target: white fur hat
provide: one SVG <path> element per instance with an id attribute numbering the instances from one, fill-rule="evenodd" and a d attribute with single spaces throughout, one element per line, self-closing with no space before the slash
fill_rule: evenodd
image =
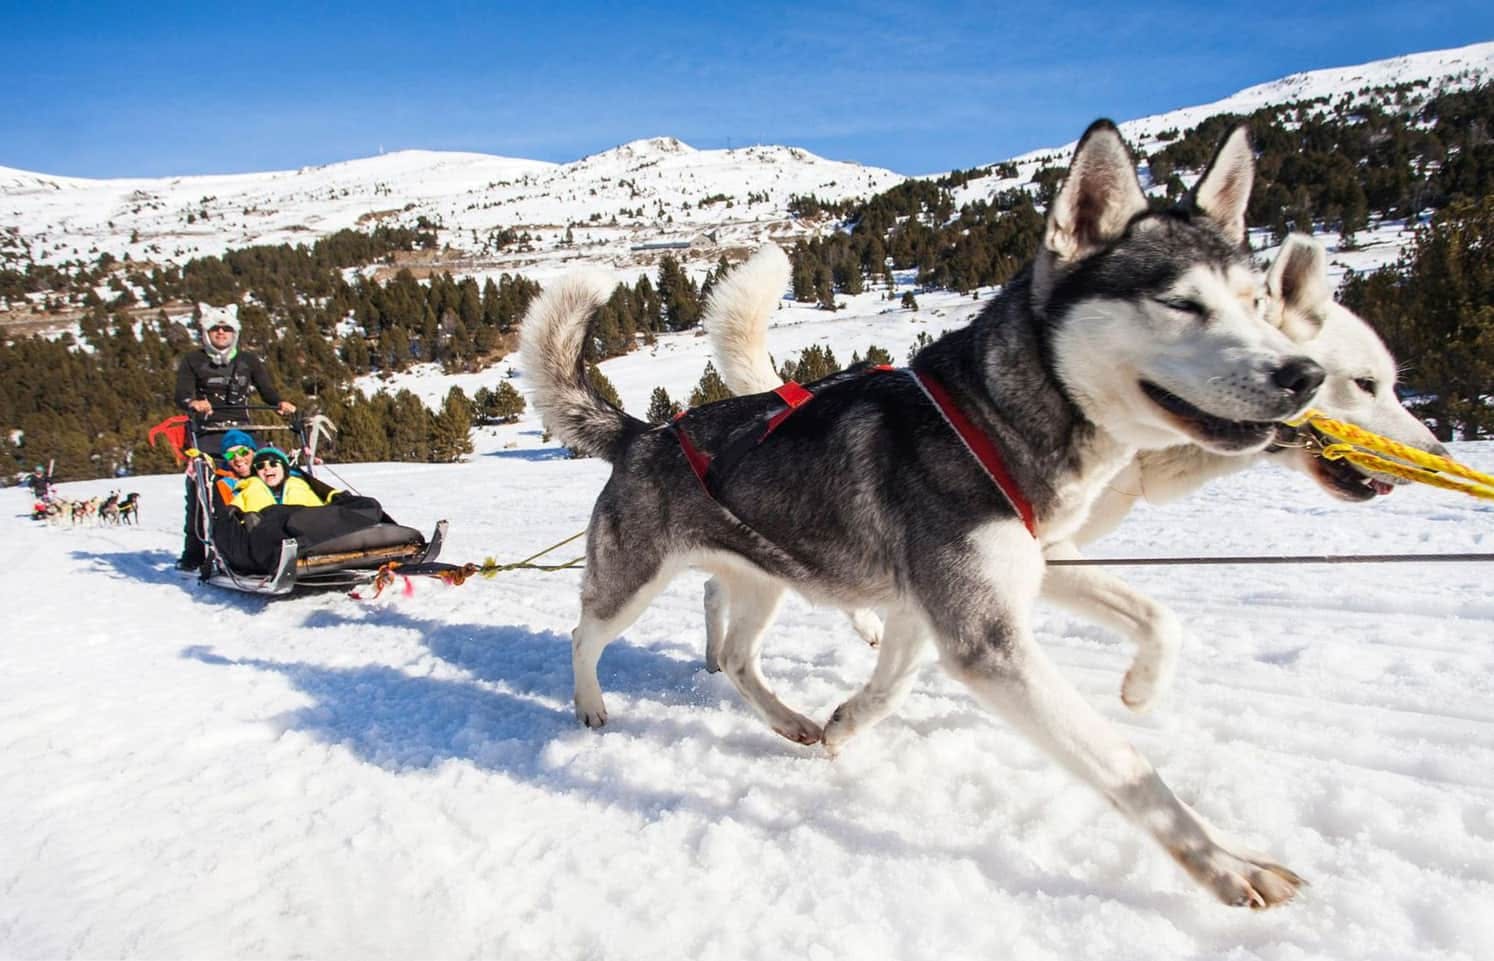
<path id="1" fill-rule="evenodd" d="M 198 304 L 200 314 L 199 327 L 204 336 L 211 328 L 218 326 L 226 326 L 231 327 L 236 335 L 240 332 L 240 324 L 237 305 L 230 305 L 222 307 L 216 307 L 206 304 Z"/>

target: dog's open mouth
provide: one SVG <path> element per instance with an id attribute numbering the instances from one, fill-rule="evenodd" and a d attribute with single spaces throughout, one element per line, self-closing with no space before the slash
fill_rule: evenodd
<path id="1" fill-rule="evenodd" d="M 1276 424 L 1266 421 L 1244 421 L 1228 420 L 1205 412 L 1172 393 L 1150 382 L 1140 381 L 1140 387 L 1147 397 L 1170 415 L 1193 439 L 1217 450 L 1242 451 L 1260 447 L 1274 436 Z"/>
<path id="2" fill-rule="evenodd" d="M 1362 471 L 1347 460 L 1330 460 L 1319 455 L 1319 451 L 1331 441 L 1310 426 L 1305 429 L 1309 442 L 1306 446 L 1312 454 L 1312 468 L 1314 477 L 1324 489 L 1345 500 L 1356 501 L 1370 500 L 1378 495 L 1387 495 L 1395 489 L 1393 483 Z"/>

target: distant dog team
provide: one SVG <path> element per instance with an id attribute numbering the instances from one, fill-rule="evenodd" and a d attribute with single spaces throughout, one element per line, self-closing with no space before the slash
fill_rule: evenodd
<path id="1" fill-rule="evenodd" d="M 54 526 L 87 524 L 132 525 L 138 521 L 140 494 L 132 492 L 122 497 L 116 490 L 106 497 L 96 497 L 78 500 L 54 497 L 44 501 L 38 501 L 33 510 L 33 517 L 46 521 Z"/>

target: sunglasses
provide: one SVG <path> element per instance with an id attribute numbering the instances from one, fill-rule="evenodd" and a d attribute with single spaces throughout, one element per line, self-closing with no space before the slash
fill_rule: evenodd
<path id="1" fill-rule="evenodd" d="M 245 456 L 250 456 L 254 453 L 251 448 L 244 446 L 236 446 L 224 450 L 224 456 L 228 459 L 235 459 Z"/>
<path id="2" fill-rule="evenodd" d="M 268 467 L 276 467 L 284 469 L 284 463 L 278 459 L 267 459 L 254 462 L 252 466 L 255 472 L 261 471 Z"/>
<path id="3" fill-rule="evenodd" d="M 209 333 L 228 332 L 233 332 L 233 328 L 225 325 L 209 327 Z"/>

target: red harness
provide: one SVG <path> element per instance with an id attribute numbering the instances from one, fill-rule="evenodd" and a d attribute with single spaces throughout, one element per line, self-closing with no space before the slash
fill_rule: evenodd
<path id="1" fill-rule="evenodd" d="M 909 375 L 1018 515 L 1033 538 L 1038 536 L 1034 511 L 1008 470 L 995 443 L 960 410 L 945 387 L 929 374 L 908 368 L 893 368 L 887 365 L 867 367 L 867 372 L 897 371 Z M 708 495 L 714 499 L 723 474 L 746 452 L 762 443 L 797 410 L 815 397 L 814 392 L 791 380 L 773 391 L 785 406 L 768 420 L 764 432 L 755 438 L 746 433 L 730 442 L 720 456 L 714 457 L 696 447 L 685 432 L 682 421 L 689 411 L 683 411 L 667 426 L 676 436 L 687 461 Z"/>

